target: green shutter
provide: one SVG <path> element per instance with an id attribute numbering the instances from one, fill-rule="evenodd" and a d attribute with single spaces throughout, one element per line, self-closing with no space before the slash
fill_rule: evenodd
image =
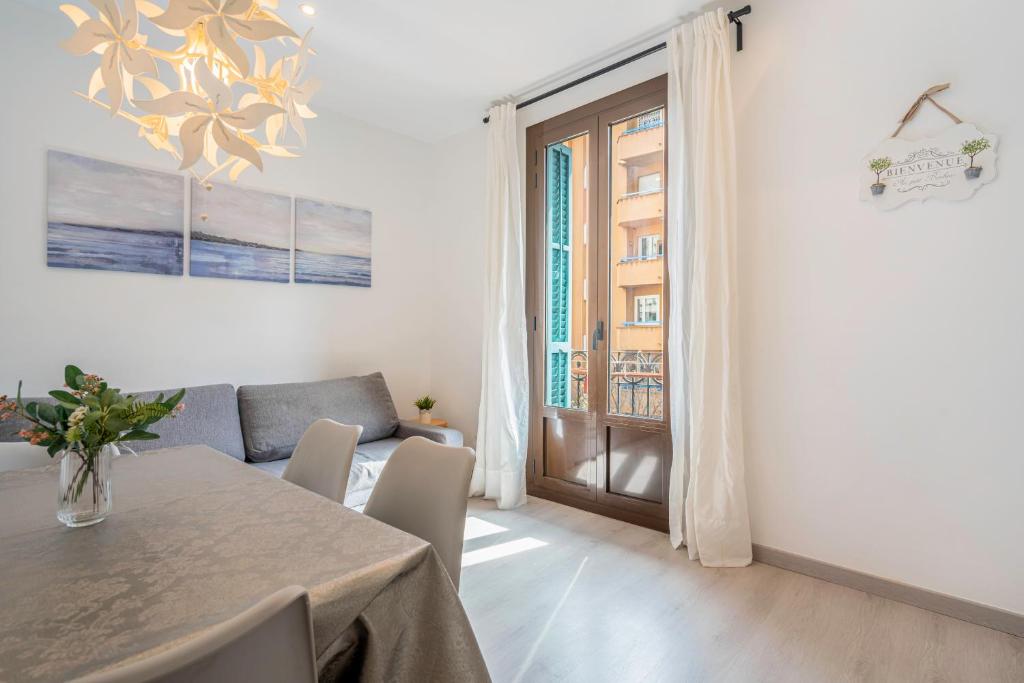
<path id="1" fill-rule="evenodd" d="M 548 304 L 548 403 L 555 406 L 568 407 L 570 386 L 569 369 L 571 314 L 571 244 L 572 222 L 572 155 L 570 147 L 560 144 L 548 146 L 547 172 L 548 282 L 549 289 Z"/>

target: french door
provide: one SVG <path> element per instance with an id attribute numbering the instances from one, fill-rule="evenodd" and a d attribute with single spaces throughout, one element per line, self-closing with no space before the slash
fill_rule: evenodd
<path id="1" fill-rule="evenodd" d="M 531 406 L 527 475 L 529 493 L 658 529 L 667 529 L 667 500 L 671 451 L 668 418 L 669 375 L 666 360 L 667 309 L 665 217 L 666 79 L 660 77 L 527 129 L 527 311 L 530 332 Z"/>

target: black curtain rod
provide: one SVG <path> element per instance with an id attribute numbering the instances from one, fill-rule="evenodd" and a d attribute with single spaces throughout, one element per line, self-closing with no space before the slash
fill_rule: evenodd
<path id="1" fill-rule="evenodd" d="M 526 107 L 617 69 L 667 48 L 667 43 L 663 42 L 588 74 L 517 104 L 516 110 Z M 749 5 L 727 14 L 730 23 L 735 23 L 737 27 L 737 39 L 736 43 L 737 51 L 742 51 L 743 47 L 741 17 L 749 15 L 753 9 Z M 483 118 L 483 124 L 489 123 L 489 115 Z"/>

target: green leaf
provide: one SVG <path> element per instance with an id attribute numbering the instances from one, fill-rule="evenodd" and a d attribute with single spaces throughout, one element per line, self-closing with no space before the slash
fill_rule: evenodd
<path id="1" fill-rule="evenodd" d="M 56 411 L 54 407 L 48 404 L 43 403 L 38 405 L 38 415 L 40 419 L 50 423 L 56 423 L 59 419 Z"/>
<path id="2" fill-rule="evenodd" d="M 149 440 L 160 439 L 159 435 L 142 430 L 137 429 L 129 432 L 121 436 L 117 441 L 130 441 Z"/>
<path id="3" fill-rule="evenodd" d="M 83 371 L 74 365 L 66 365 L 64 375 L 67 386 L 76 390 L 81 388 L 81 379 L 84 375 Z"/>
<path id="4" fill-rule="evenodd" d="M 109 407 L 118 400 L 119 394 L 116 389 L 106 388 L 101 391 L 100 396 L 100 405 L 103 407 Z"/>
<path id="5" fill-rule="evenodd" d="M 110 417 L 106 422 L 105 427 L 108 432 L 117 433 L 128 429 L 132 426 L 130 422 L 126 420 L 114 417 Z"/>
<path id="6" fill-rule="evenodd" d="M 64 446 L 63 442 L 58 442 L 52 444 L 47 447 L 47 452 L 50 457 L 55 456 Z"/>
<path id="7" fill-rule="evenodd" d="M 76 407 L 82 404 L 82 400 L 66 391 L 60 390 L 49 391 L 49 395 L 62 404 L 70 406 Z"/>
<path id="8" fill-rule="evenodd" d="M 180 403 L 186 392 L 184 388 L 177 392 L 172 396 L 168 399 L 162 402 L 165 407 L 172 409 Z"/>

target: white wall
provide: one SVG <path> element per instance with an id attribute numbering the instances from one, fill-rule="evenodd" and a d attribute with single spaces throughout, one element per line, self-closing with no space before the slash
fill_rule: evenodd
<path id="1" fill-rule="evenodd" d="M 757 2 L 746 26 L 745 49 L 734 61 L 740 172 L 741 293 L 748 482 L 754 542 L 1024 614 L 1024 550 L 1020 530 L 1024 512 L 1024 459 L 1016 427 L 1024 410 L 1024 275 L 1020 266 L 1024 245 L 1019 199 L 1024 180 L 1020 134 L 1024 132 L 1024 98 L 1010 74 L 1024 59 L 1018 32 L 1024 10 L 1012 0 L 978 3 L 870 0 Z M 484 130 L 475 128 L 438 145 L 443 170 L 436 177 L 442 220 L 435 244 L 439 299 L 431 359 L 433 382 L 446 415 L 465 428 L 474 423 L 479 389 L 480 304 L 483 263 Z M 857 201 L 859 163 L 925 87 L 948 80 L 954 87 L 941 100 L 963 117 L 1000 136 L 1000 178 L 968 202 L 915 204 L 883 214 Z M 663 53 L 523 112 L 524 126 L 664 72 Z M 906 135 L 927 135 L 948 123 L 925 110 Z"/>
<path id="2" fill-rule="evenodd" d="M 428 280 L 434 270 L 423 256 L 433 239 L 427 227 L 429 193 L 423 179 L 432 160 L 432 149 L 424 144 L 328 113 L 309 123 L 310 147 L 302 159 L 269 159 L 265 174 L 247 170 L 240 184 L 345 203 L 373 210 L 373 283 L 370 289 L 316 285 L 284 284 L 46 268 L 45 152 L 48 146 L 125 163 L 174 170 L 174 161 L 137 138 L 130 123 L 114 119 L 71 93 L 86 86 L 94 61 L 66 55 L 56 44 L 74 30 L 63 14 L 38 12 L 9 2 L 0 40 L 26 69 L 10 68 L 4 85 L 12 98 L 0 110 L 3 147 L 0 157 L 2 224 L 0 228 L 0 330 L 5 348 L 0 357 L 0 393 L 13 392 L 15 380 L 24 378 L 29 395 L 59 386 L 63 364 L 72 361 L 130 390 L 218 382 L 238 384 L 311 380 L 382 370 L 389 382 L 401 416 L 413 416 L 412 399 L 429 389 L 429 346 L 424 332 L 430 321 Z"/>

